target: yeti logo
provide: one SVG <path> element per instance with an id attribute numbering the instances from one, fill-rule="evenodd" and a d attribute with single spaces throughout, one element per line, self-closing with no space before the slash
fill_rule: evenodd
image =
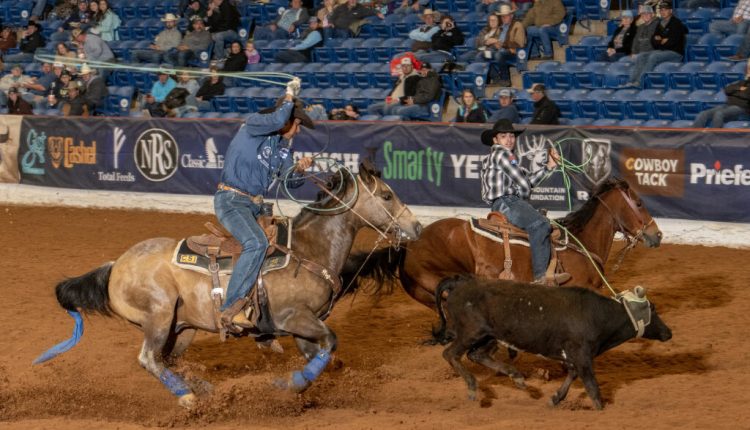
<path id="1" fill-rule="evenodd" d="M 610 176 L 612 167 L 610 158 L 611 146 L 610 140 L 586 139 L 582 140 L 582 163 L 585 176 L 596 186 L 602 183 L 606 178 Z"/>
<path id="2" fill-rule="evenodd" d="M 163 181 L 169 178 L 176 172 L 178 167 L 179 151 L 175 139 L 168 133 L 161 129 L 149 129 L 140 135 L 135 142 L 134 156 L 136 167 L 143 176 L 152 181 L 158 182 Z"/>

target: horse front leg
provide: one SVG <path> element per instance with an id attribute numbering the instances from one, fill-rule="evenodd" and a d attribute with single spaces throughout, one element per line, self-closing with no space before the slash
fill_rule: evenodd
<path id="1" fill-rule="evenodd" d="M 335 333 L 329 328 L 309 310 L 296 310 L 283 321 L 277 325 L 279 329 L 292 334 L 295 338 L 298 348 L 308 362 L 302 371 L 294 371 L 289 378 L 275 381 L 274 386 L 300 393 L 306 390 L 319 376 L 331 360 L 331 354 L 336 350 L 337 342 Z"/>

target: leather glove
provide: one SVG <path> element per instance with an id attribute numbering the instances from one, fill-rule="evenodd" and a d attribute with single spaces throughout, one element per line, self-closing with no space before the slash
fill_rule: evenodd
<path id="1" fill-rule="evenodd" d="M 287 83 L 286 88 L 286 94 L 295 97 L 300 94 L 299 93 L 301 88 L 301 82 L 299 78 L 295 78 L 293 79 Z"/>

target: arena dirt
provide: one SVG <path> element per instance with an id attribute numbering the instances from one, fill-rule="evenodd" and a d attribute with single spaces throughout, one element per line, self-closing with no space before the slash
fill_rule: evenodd
<path id="1" fill-rule="evenodd" d="M 750 381 L 750 312 L 750 251 L 692 246 L 665 246 L 654 250 L 637 247 L 610 281 L 619 289 L 641 284 L 649 288 L 649 296 L 675 334 L 671 342 L 632 341 L 596 359 L 596 370 L 606 404 L 603 412 L 594 411 L 579 381 L 574 384 L 566 401 L 556 408 L 547 407 L 547 400 L 560 385 L 564 374 L 560 364 L 522 353 L 516 365 L 527 377 L 530 391 L 517 390 L 507 377 L 493 376 L 486 369 L 470 366 L 480 380 L 483 401 L 470 403 L 463 380 L 454 375 L 441 356 L 442 347 L 421 345 L 436 317 L 399 290 L 377 302 L 362 294 L 340 301 L 328 322 L 338 335 L 340 367 L 327 372 L 302 396 L 273 389 L 272 380 L 304 365 L 290 339 L 284 339 L 285 354 L 261 351 L 247 338 L 220 343 L 216 334 L 200 333 L 183 358 L 173 364 L 202 396 L 195 410 L 184 411 L 166 389 L 138 365 L 137 356 L 142 340 L 139 330 L 119 318 L 86 317 L 84 339 L 73 350 L 43 365 L 31 367 L 32 360 L 48 347 L 70 336 L 74 321 L 55 303 L 54 284 L 65 276 L 78 275 L 116 257 L 142 239 L 159 236 L 180 237 L 200 232 L 207 216 L 145 212 L 11 206 L 0 208 L 1 265 L 0 325 L 0 428 L 78 429 L 83 428 L 199 427 L 222 428 L 367 428 L 492 429 L 673 428 L 750 429 L 749 387 Z"/>

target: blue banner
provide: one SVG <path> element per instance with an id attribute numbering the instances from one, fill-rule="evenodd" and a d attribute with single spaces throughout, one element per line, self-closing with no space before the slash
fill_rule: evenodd
<path id="1" fill-rule="evenodd" d="M 747 201 L 750 191 L 750 154 L 747 150 L 748 133 L 744 132 L 583 127 L 577 128 L 530 126 L 517 140 L 517 153 L 523 166 L 532 171 L 543 168 L 547 160 L 546 149 L 555 144 L 568 161 L 580 166 L 580 173 L 570 173 L 576 180 L 566 185 L 561 174 L 554 174 L 536 188 L 531 197 L 532 205 L 553 210 L 566 210 L 578 208 L 595 187 L 611 177 L 624 177 L 642 198 L 652 214 L 660 217 L 749 222 L 750 218 Z M 82 119 L 25 117 L 21 128 L 18 160 L 22 183 L 59 187 L 199 194 L 212 194 L 218 182 L 224 155 L 233 136 L 240 130 L 241 122 L 236 120 L 153 120 L 118 118 L 94 118 Z M 315 130 L 303 129 L 294 142 L 295 156 L 317 156 L 333 158 L 356 171 L 365 157 L 374 160 L 383 177 L 406 203 L 417 205 L 472 207 L 487 207 L 481 200 L 479 175 L 482 159 L 490 150 L 480 142 L 480 135 L 489 125 L 368 122 L 318 122 Z M 307 183 L 302 189 L 291 190 L 296 198 L 313 199 L 319 190 Z M 327 164 L 322 162 L 312 170 L 326 169 Z"/>

